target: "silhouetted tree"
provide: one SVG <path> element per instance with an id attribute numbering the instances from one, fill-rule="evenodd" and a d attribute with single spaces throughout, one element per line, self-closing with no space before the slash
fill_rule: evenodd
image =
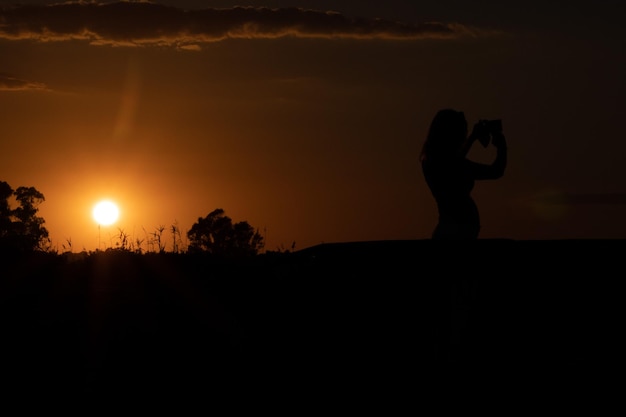
<path id="1" fill-rule="evenodd" d="M 12 212 L 9 202 L 9 198 L 13 195 L 13 189 L 9 185 L 9 184 L 3 181 L 0 181 L 0 239 L 4 238 L 9 232 L 12 228 L 12 220 L 11 222 Z"/>
<path id="2" fill-rule="evenodd" d="M 21 251 L 47 250 L 50 242 L 48 232 L 44 225 L 44 219 L 37 216 L 38 209 L 38 205 L 45 200 L 44 195 L 33 187 L 19 187 L 14 191 L 7 182 L 0 181 L 0 246 L 4 249 L 11 249 Z M 18 205 L 15 209 L 11 209 L 10 198 L 14 197 Z"/>
<path id="3" fill-rule="evenodd" d="M 217 255 L 235 256 L 248 255 L 255 255 L 263 246 L 263 237 L 248 222 L 244 221 L 233 224 L 232 219 L 225 215 L 224 209 L 216 209 L 203 218 L 198 218 L 198 220 L 187 233 L 189 240 L 189 252 L 208 252 Z"/>

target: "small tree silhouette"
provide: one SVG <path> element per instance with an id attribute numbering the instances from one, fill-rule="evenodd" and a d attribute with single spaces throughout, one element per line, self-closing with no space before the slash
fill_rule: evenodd
<path id="1" fill-rule="evenodd" d="M 50 243 L 49 235 L 47 229 L 43 226 L 45 222 L 43 218 L 37 216 L 38 209 L 38 205 L 45 200 L 44 195 L 33 187 L 19 187 L 14 191 L 7 182 L 0 181 L 0 246 L 9 248 L 20 251 L 27 251 L 48 250 Z M 12 210 L 9 200 L 13 196 L 19 206 Z"/>
<path id="2" fill-rule="evenodd" d="M 189 240 L 189 252 L 208 252 L 216 255 L 225 256 L 244 256 L 255 255 L 263 246 L 263 237 L 248 222 L 244 221 L 233 224 L 232 220 L 225 213 L 223 209 L 218 208 L 203 218 L 198 218 L 198 220 L 187 233 Z"/>

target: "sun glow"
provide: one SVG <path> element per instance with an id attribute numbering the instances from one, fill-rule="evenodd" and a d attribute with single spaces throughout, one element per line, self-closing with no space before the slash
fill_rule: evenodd
<path id="1" fill-rule="evenodd" d="M 94 207 L 92 213 L 94 220 L 100 225 L 106 226 L 112 224 L 116 222 L 119 216 L 119 210 L 116 204 L 110 201 L 106 200 L 97 203 Z"/>

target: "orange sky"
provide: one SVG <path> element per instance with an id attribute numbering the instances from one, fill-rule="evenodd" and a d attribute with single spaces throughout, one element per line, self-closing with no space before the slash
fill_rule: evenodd
<path id="1" fill-rule="evenodd" d="M 117 224 L 100 230 L 102 240 L 111 245 L 120 228 L 137 240 L 158 227 L 177 223 L 185 233 L 197 218 L 221 207 L 235 221 L 246 220 L 267 236 L 267 249 L 289 248 L 295 240 L 297 250 L 323 242 L 428 238 L 436 222 L 436 208 L 418 167 L 418 154 L 430 120 L 441 107 L 463 109 L 471 124 L 481 118 L 502 118 L 509 145 L 510 167 L 502 180 L 476 184 L 474 195 L 482 215 L 483 237 L 505 237 L 517 239 L 626 238 L 626 223 L 623 219 L 626 130 L 621 121 L 626 95 L 624 54 L 613 25 L 600 32 L 601 19 L 589 21 L 588 32 L 571 30 L 575 25 L 552 28 L 544 15 L 541 26 L 515 21 L 509 27 L 494 15 L 494 25 L 469 15 L 466 21 L 441 15 L 438 25 L 419 26 L 414 17 L 401 24 L 357 25 L 340 21 L 329 36 L 328 14 L 309 16 L 297 26 L 284 23 L 300 17 L 295 11 L 282 20 L 256 21 L 256 31 L 231 35 L 183 32 L 178 26 L 163 35 L 142 8 L 109 27 L 100 15 L 81 26 L 58 23 L 75 22 L 76 16 L 59 12 L 57 23 L 44 31 L 23 15 L 16 16 L 3 9 L 0 31 L 0 118 L 0 178 L 13 186 L 34 186 L 47 197 L 40 210 L 55 246 L 60 247 L 70 238 L 75 250 L 96 248 L 99 229 L 91 217 L 92 206 L 101 198 L 118 201 L 122 216 Z M 336 2 L 334 10 L 355 16 L 360 9 L 351 2 Z M 390 10 L 363 8 L 364 18 L 384 17 Z M 472 158 L 489 161 L 492 150 L 475 149 Z"/>

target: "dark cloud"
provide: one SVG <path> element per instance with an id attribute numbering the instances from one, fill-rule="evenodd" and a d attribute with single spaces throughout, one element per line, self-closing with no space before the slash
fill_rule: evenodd
<path id="1" fill-rule="evenodd" d="M 278 38 L 287 36 L 313 38 L 390 39 L 401 40 L 444 38 L 481 35 L 481 31 L 458 24 L 432 23 L 412 24 L 380 19 L 353 19 L 336 12 L 285 8 L 280 9 L 241 7 L 219 9 L 215 8 L 187 10 L 148 2 L 128 2 L 102 3 L 71 2 L 51 5 L 33 5 L 0 8 L 0 39 L 28 39 L 41 41 L 85 40 L 95 44 L 100 44 L 133 46 L 150 45 L 177 46 L 186 49 L 197 49 L 199 44 L 233 38 Z"/>
<path id="2" fill-rule="evenodd" d="M 0 91 L 18 91 L 37 90 L 41 91 L 43 90 L 47 90 L 47 87 L 42 83 L 35 82 L 23 80 L 7 74 L 0 73 Z"/>

